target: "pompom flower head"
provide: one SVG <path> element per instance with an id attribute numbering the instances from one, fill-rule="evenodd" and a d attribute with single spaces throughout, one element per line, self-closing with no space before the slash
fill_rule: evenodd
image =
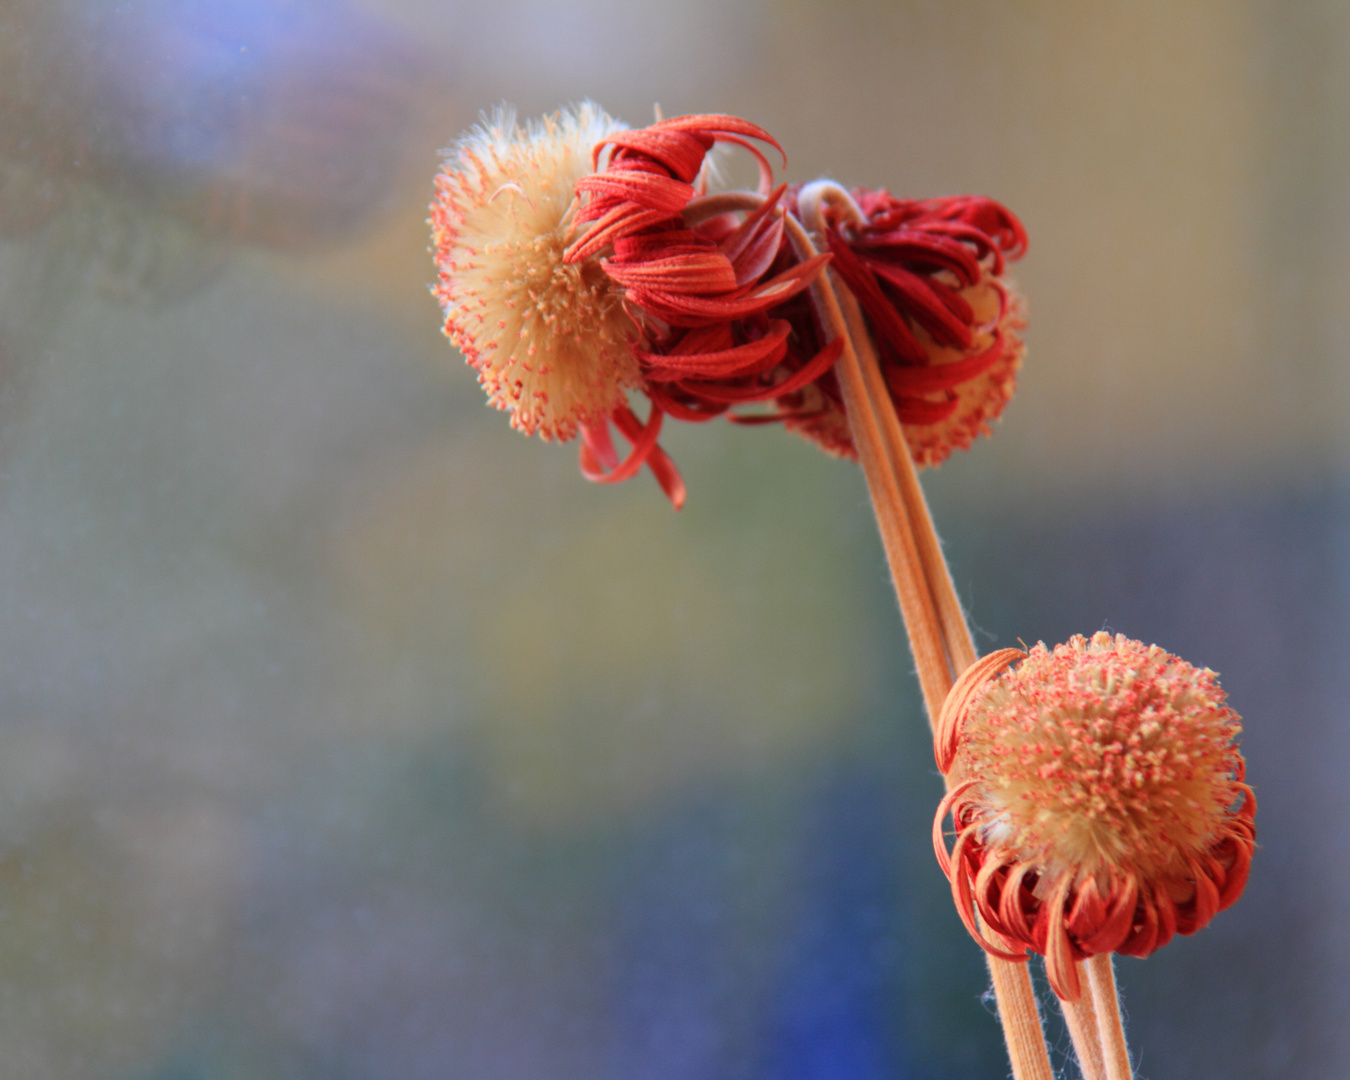
<path id="1" fill-rule="evenodd" d="M 935 755 L 951 786 L 934 823 L 934 842 L 964 922 L 983 947 L 1012 960 L 1030 950 L 1044 954 L 1050 983 L 1060 997 L 1074 1001 L 1080 993 L 1076 962 L 1104 952 L 1145 957 L 1178 934 L 1192 934 L 1239 897 L 1246 883 L 1254 844 L 1255 802 L 1237 743 L 1241 719 L 1228 707 L 1214 672 L 1194 667 L 1158 647 L 1100 633 L 1049 649 L 1039 644 L 1023 657 L 1019 650 L 1005 650 L 978 661 L 953 687 L 938 722 Z M 940 828 L 950 811 L 957 838 L 949 855 Z M 976 912 L 996 940 L 980 937 Z"/>
<path id="2" fill-rule="evenodd" d="M 464 135 L 451 150 L 437 178 L 431 220 L 438 281 L 433 290 L 445 312 L 445 333 L 473 366 L 493 405 L 510 412 L 513 427 L 549 439 L 568 440 L 584 425 L 603 423 L 641 380 L 631 347 L 638 330 L 623 308 L 621 290 L 593 260 L 566 262 L 563 253 L 574 236 L 575 185 L 592 170 L 593 151 L 624 127 L 589 102 L 520 128 L 510 110 L 501 110 Z"/>

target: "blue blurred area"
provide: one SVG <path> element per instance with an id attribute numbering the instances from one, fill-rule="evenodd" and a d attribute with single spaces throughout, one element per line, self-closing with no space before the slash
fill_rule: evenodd
<path id="1" fill-rule="evenodd" d="M 379 112 L 398 91 L 398 79 L 411 73 L 399 69 L 417 60 L 416 51 L 383 23 L 343 0 L 238 0 L 135 0 L 92 7 L 88 29 L 100 69 L 95 85 L 105 112 L 100 133 L 113 152 L 154 173 L 241 174 L 268 164 L 256 159 L 261 149 L 273 154 L 321 150 L 328 137 L 321 120 L 361 123 L 363 136 L 383 137 L 389 118 Z M 259 146 L 262 136 L 299 139 L 299 147 Z M 345 163 L 334 156 L 316 164 L 340 169 Z M 366 148 L 351 145 L 351 159 L 363 158 Z M 363 99 L 383 83 L 384 93 Z"/>
<path id="2" fill-rule="evenodd" d="M 127 125 L 127 137 L 120 141 L 130 154 L 158 167 L 191 171 L 236 171 L 248 147 L 250 114 L 266 104 L 260 100 L 277 72 L 305 62 L 307 50 L 329 43 L 350 45 L 350 16 L 330 4 L 287 4 L 185 0 L 145 0 L 113 6 L 93 27 L 110 66 L 102 85 L 121 106 L 110 126 Z M 303 67 L 291 77 L 305 78 Z"/>
<path id="3" fill-rule="evenodd" d="M 908 884 L 894 839 L 895 799 L 883 777 L 857 767 L 820 778 L 818 791 L 799 826 L 802 849 L 802 890 L 797 902 L 797 917 L 781 943 L 780 967 L 767 1018 L 763 1068 L 757 1074 L 769 1080 L 867 1080 L 916 1076 L 902 1034 L 907 1026 L 895 975 L 906 962 L 906 943 L 918 928 L 896 923 L 900 888 Z"/>
<path id="4" fill-rule="evenodd" d="M 433 80 L 429 53 L 388 22 L 344 0 L 288 0 L 278 3 L 218 0 L 133 0 L 112 4 L 72 0 L 52 9 L 20 0 L 15 13 L 15 48 L 30 56 L 0 97 L 12 107 L 0 127 L 0 169 L 28 170 L 36 148 L 44 175 L 25 180 L 22 192 L 0 183 L 0 215 L 36 183 L 69 187 L 84 184 L 129 201 L 146 213 L 165 210 L 223 240 L 292 248 L 347 234 L 382 209 L 403 156 L 408 123 Z"/>

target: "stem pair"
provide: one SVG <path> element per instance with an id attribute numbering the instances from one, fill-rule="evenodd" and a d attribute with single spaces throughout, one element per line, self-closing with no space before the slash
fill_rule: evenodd
<path id="1" fill-rule="evenodd" d="M 931 723 L 936 720 L 953 682 L 978 658 L 903 432 L 881 372 L 859 304 L 847 287 L 837 287 L 828 268 L 811 287 L 826 339 L 842 338 L 845 344 L 836 370 L 854 441 L 868 486 Z M 1109 953 L 1085 962 L 1087 993 L 1063 1005 L 1084 1080 L 1130 1080 L 1131 1074 Z M 1053 1080 L 1038 1005 L 1027 965 L 989 955 L 987 959 L 1015 1080 Z M 828 218 L 838 216 L 862 225 L 866 221 L 847 191 L 831 181 L 818 181 L 802 189 L 798 199 L 802 223 L 787 215 L 787 227 L 801 259 L 807 259 L 826 246 L 822 241 Z"/>

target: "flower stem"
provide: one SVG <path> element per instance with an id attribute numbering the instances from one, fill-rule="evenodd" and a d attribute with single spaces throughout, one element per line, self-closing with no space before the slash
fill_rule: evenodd
<path id="1" fill-rule="evenodd" d="M 924 576 L 914 533 L 897 477 L 888 453 L 880 421 L 871 403 L 857 351 L 859 344 L 851 335 L 827 269 L 810 287 L 827 341 L 841 337 L 846 344 L 835 369 L 860 460 L 873 505 L 931 723 L 953 682 L 936 607 Z M 814 254 L 815 246 L 805 233 L 794 239 Z"/>
<path id="2" fill-rule="evenodd" d="M 977 657 L 899 424 L 887 394 L 876 396 L 871 384 L 881 376 L 856 302 L 846 288 L 836 289 L 828 268 L 811 287 L 826 339 L 843 338 L 845 345 L 836 369 L 855 445 L 870 493 L 932 726 L 957 675 Z M 1051 1080 L 1052 1074 L 1037 1002 L 1026 965 L 987 956 L 1014 1080 Z M 806 227 L 819 234 L 823 224 L 821 200 L 807 197 L 819 184 L 803 190 L 800 202 Z M 808 233 L 788 214 L 786 224 L 802 258 L 810 258 L 818 249 Z"/>
<path id="3" fill-rule="evenodd" d="M 1098 1025 L 1098 1018 L 1094 1007 L 1092 993 L 1081 993 L 1077 1001 L 1061 1001 L 1061 1007 L 1076 1053 L 1082 1080 L 1107 1080 Z M 1080 984 L 1086 984 L 1086 979 L 1080 978 Z"/>
<path id="4" fill-rule="evenodd" d="M 1106 1080 L 1132 1080 L 1133 1075 L 1119 1007 L 1119 998 L 1113 970 L 1113 958 L 1111 953 L 1102 953 L 1091 957 L 1083 965 L 1087 974 L 1088 990 L 1097 1019 Z"/>

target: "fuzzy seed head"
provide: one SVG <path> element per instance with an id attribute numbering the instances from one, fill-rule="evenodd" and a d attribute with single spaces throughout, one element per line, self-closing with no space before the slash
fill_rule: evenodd
<path id="1" fill-rule="evenodd" d="M 565 265 L 562 251 L 573 238 L 574 184 L 591 171 L 593 148 L 623 126 L 588 102 L 519 128 L 511 111 L 500 110 L 463 136 L 449 152 L 437 179 L 431 221 L 438 280 L 433 289 L 445 312 L 444 332 L 477 371 L 492 404 L 511 413 L 512 427 L 550 440 L 573 438 L 580 425 L 602 422 L 641 380 L 630 346 L 638 331 L 622 307 L 622 295 L 594 258 Z"/>
<path id="2" fill-rule="evenodd" d="M 1199 858 L 1224 835 L 1241 792 L 1240 719 L 1225 703 L 1215 672 L 1195 668 L 1157 646 L 1099 632 L 1089 640 L 1079 636 L 1051 651 L 1039 644 L 1015 667 L 991 682 L 966 713 L 953 778 L 981 778 L 973 797 L 982 803 L 983 843 L 1040 868 L 1043 880 L 1129 875 L 1143 882 L 1187 878 L 1187 859 Z"/>

